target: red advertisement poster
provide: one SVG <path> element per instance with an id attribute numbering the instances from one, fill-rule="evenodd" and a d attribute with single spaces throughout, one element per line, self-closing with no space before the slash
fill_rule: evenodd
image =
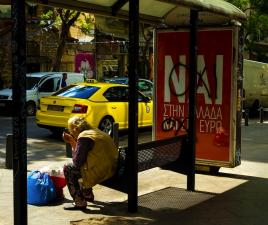
<path id="1" fill-rule="evenodd" d="M 231 95 L 232 69 L 233 33 L 232 29 L 220 30 L 199 30 L 198 35 L 197 96 L 196 119 L 196 158 L 202 160 L 229 161 L 230 157 L 231 140 L 230 136 L 231 102 Z M 189 74 L 189 31 L 163 32 L 157 32 L 156 44 L 157 54 L 156 92 L 155 122 L 155 138 L 160 139 L 176 135 L 182 132 L 187 132 L 188 122 L 188 112 L 189 92 L 188 88 Z"/>
<path id="2" fill-rule="evenodd" d="M 88 52 L 83 52 L 85 53 L 77 53 L 75 56 L 75 72 L 79 72 L 84 74 L 85 76 L 85 78 L 94 78 L 95 70 L 95 62 L 93 54 Z"/>

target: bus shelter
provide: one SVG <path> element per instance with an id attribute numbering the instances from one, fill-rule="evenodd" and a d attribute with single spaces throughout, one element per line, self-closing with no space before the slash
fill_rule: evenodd
<path id="1" fill-rule="evenodd" d="M 195 143 L 196 141 L 195 124 L 197 69 L 197 43 L 198 37 L 197 33 L 200 22 L 204 22 L 210 24 L 215 22 L 223 24 L 232 20 L 239 21 L 246 19 L 245 14 L 237 8 L 230 4 L 222 0 L 146 0 L 141 1 L 137 0 L 85 0 L 81 1 L 77 0 L 31 0 L 30 2 L 56 7 L 72 9 L 110 17 L 115 17 L 128 20 L 129 24 L 129 87 L 130 92 L 129 113 L 129 133 L 128 146 L 130 146 L 127 157 L 130 174 L 128 199 L 129 203 L 129 212 L 137 212 L 137 147 L 138 137 L 137 114 L 137 90 L 136 85 L 138 77 L 137 70 L 138 66 L 139 26 L 139 22 L 144 22 L 158 26 L 178 26 L 177 22 L 180 18 L 184 18 L 183 24 L 187 26 L 189 30 L 189 63 L 190 67 L 189 76 L 189 116 L 188 129 L 191 157 L 191 165 L 190 178 L 187 182 L 187 189 L 193 191 L 195 187 Z M 13 29 L 12 30 L 12 57 L 13 75 L 12 79 L 13 89 L 13 109 L 14 113 L 13 122 L 13 161 L 14 193 L 14 224 L 19 225 L 27 225 L 27 159 L 26 106 L 26 90 L 25 86 L 26 62 L 25 14 L 25 0 L 11 0 Z M 10 1 L 4 0 L 0 0 L 7 4 Z"/>

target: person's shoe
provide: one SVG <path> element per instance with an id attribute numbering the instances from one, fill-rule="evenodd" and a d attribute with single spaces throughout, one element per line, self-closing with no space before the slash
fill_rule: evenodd
<path id="1" fill-rule="evenodd" d="M 64 206 L 64 210 L 85 210 L 87 207 L 87 205 L 85 205 L 79 206 L 74 203 L 65 203 Z"/>

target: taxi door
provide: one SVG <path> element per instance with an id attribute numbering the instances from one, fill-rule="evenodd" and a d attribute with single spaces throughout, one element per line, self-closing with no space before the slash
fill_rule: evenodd
<path id="1" fill-rule="evenodd" d="M 138 125 L 139 127 L 152 126 L 152 122 L 153 110 L 152 100 L 150 98 L 143 95 L 139 93 L 138 98 Z"/>

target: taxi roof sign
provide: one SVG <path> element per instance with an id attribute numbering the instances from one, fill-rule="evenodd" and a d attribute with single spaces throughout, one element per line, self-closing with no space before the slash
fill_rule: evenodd
<path id="1" fill-rule="evenodd" d="M 99 82 L 95 79 L 88 79 L 88 77 L 85 81 L 88 83 L 97 83 Z"/>

